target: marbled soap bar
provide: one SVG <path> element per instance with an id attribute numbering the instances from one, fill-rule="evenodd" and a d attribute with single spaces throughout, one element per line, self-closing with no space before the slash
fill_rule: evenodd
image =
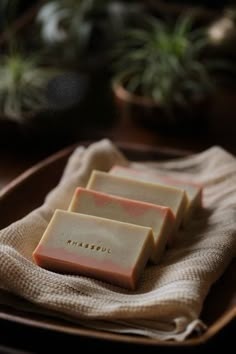
<path id="1" fill-rule="evenodd" d="M 93 277 L 117 285 L 131 289 L 135 289 L 140 275 L 148 260 L 153 247 L 153 237 L 151 228 L 144 227 L 83 214 L 68 212 L 60 210 L 56 210 L 43 236 L 33 254 L 33 258 L 38 265 L 49 270 L 81 275 Z"/>
<path id="2" fill-rule="evenodd" d="M 103 172 L 94 170 L 91 175 L 87 185 L 88 189 L 94 190 L 117 196 L 126 198 L 169 207 L 172 211 L 176 219 L 175 230 L 180 224 L 186 208 L 187 202 L 186 194 L 184 190 L 173 187 L 136 180 L 130 178 L 112 175 L 108 173 Z"/>
<path id="3" fill-rule="evenodd" d="M 156 173 L 152 170 L 147 169 L 146 171 L 116 165 L 108 172 L 113 175 L 129 177 L 134 179 L 146 181 L 154 183 L 159 183 L 180 188 L 185 190 L 187 198 L 187 205 L 184 218 L 184 223 L 187 222 L 192 215 L 194 210 L 202 205 L 202 187 L 200 184 L 194 183 L 190 181 L 185 180 L 181 180 L 165 175 L 161 175 Z"/>
<path id="4" fill-rule="evenodd" d="M 151 227 L 153 231 L 154 243 L 154 247 L 150 257 L 151 262 L 158 263 L 166 246 L 167 240 L 171 238 L 175 223 L 175 218 L 170 208 L 128 199 L 114 196 L 82 188 L 78 188 L 75 192 L 69 208 L 69 211 L 92 215 L 129 223 L 136 224 L 142 226 Z"/>

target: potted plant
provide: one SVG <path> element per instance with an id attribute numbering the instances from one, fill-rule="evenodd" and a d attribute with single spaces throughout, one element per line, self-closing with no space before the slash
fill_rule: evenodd
<path id="1" fill-rule="evenodd" d="M 33 120 L 39 112 L 44 110 L 46 106 L 46 98 L 45 91 L 48 80 L 52 77 L 52 73 L 50 71 L 40 68 L 36 62 L 36 59 L 26 57 L 19 53 L 14 51 L 9 54 L 2 55 L 0 59 L 0 112 L 1 134 L 1 142 L 7 141 L 11 140 L 12 133 L 14 138 L 19 137 L 19 131 Z"/>
<path id="2" fill-rule="evenodd" d="M 1 144 L 21 142 L 21 144 L 30 142 L 36 144 L 44 142 L 44 146 L 60 143 L 60 145 L 66 144 L 66 139 L 73 139 L 73 132 L 78 124 L 78 115 L 72 114 L 78 107 L 85 95 L 87 80 L 81 77 L 73 83 L 73 88 L 69 93 L 66 88 L 68 85 L 68 81 L 73 82 L 74 78 L 68 78 L 68 72 L 65 78 L 65 74 L 54 68 L 43 67 L 40 63 L 39 57 L 33 56 L 27 56 L 17 51 L 13 51 L 8 54 L 4 54 L 0 59 L 0 122 Z M 77 85 L 79 80 L 80 86 Z"/>
<path id="3" fill-rule="evenodd" d="M 2 56 L 0 59 L 0 75 L 1 79 L 0 84 L 0 107 L 1 117 L 20 122 L 29 119 L 32 115 L 41 110 L 44 110 L 46 106 L 46 102 L 45 89 L 49 80 L 56 74 L 51 70 L 39 67 L 35 58 L 30 57 L 26 57 L 19 53 L 12 53 Z"/>
<path id="4" fill-rule="evenodd" d="M 115 53 L 115 78 L 113 82 L 113 90 L 119 113 L 124 119 L 131 118 L 141 122 L 146 125 L 172 132 L 186 132 L 207 129 L 204 117 L 208 100 L 213 88 L 212 79 L 209 68 L 209 63 L 204 62 L 203 52 L 207 44 L 203 31 L 199 29 L 194 29 L 191 17 L 186 16 L 179 18 L 173 26 L 157 18 L 148 17 L 143 28 L 132 29 L 125 33 L 123 39 L 118 43 Z"/>
<path id="5" fill-rule="evenodd" d="M 84 135 L 85 127 L 89 126 L 87 116 L 85 121 L 84 116 L 86 101 L 89 97 L 88 87 L 89 85 L 89 79 L 86 74 L 79 72 L 73 72 L 68 68 L 59 68 L 59 63 L 58 56 L 52 55 L 51 63 L 47 59 L 46 53 L 35 38 L 36 28 L 33 22 L 32 11 L 29 18 L 30 22 L 24 21 L 24 32 L 34 34 L 33 46 L 28 39 L 28 33 L 26 36 L 15 28 L 15 24 L 6 17 L 3 28 L 4 32 L 4 45 L 1 46 L 0 69 L 1 80 L 0 81 L 0 131 L 1 135 L 0 144 L 12 143 L 12 141 L 27 144 L 31 143 L 37 147 L 38 143 L 44 142 L 44 146 L 48 145 L 59 147 L 72 142 Z M 14 0 L 14 4 L 18 4 L 18 0 Z M 9 5 L 9 1 L 5 1 L 4 4 Z M 21 17 L 18 22 L 21 23 Z"/>

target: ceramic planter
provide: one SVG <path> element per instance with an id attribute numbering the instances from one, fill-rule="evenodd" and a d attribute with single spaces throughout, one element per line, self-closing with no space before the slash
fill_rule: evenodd
<path id="1" fill-rule="evenodd" d="M 196 134 L 197 132 L 202 133 L 208 129 L 207 114 L 209 99 L 209 97 L 205 97 L 190 103 L 186 106 L 175 103 L 171 104 L 171 109 L 165 108 L 150 98 L 137 95 L 130 92 L 125 88 L 122 81 L 114 81 L 112 85 L 114 99 L 120 120 L 128 120 L 140 125 L 163 132 L 178 134 Z"/>

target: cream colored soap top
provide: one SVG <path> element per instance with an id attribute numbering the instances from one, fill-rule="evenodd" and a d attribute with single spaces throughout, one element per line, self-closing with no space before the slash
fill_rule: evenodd
<path id="1" fill-rule="evenodd" d="M 159 261 L 164 251 L 167 241 L 171 239 L 175 223 L 175 218 L 170 208 L 134 200 L 119 197 L 79 187 L 76 190 L 69 208 L 69 211 L 92 215 L 111 219 L 124 222 L 136 224 L 142 226 L 151 227 L 153 231 L 154 243 L 154 248 L 150 258 L 155 264 Z"/>
<path id="2" fill-rule="evenodd" d="M 152 230 L 149 228 L 88 215 L 57 210 L 54 215 L 49 224 L 33 255 L 37 264 L 47 269 L 70 273 L 90 276 L 132 289 L 136 287 L 138 279 L 143 269 L 146 264 L 153 246 L 153 239 Z"/>
<path id="3" fill-rule="evenodd" d="M 148 182 L 157 183 L 163 184 L 180 188 L 185 190 L 187 199 L 187 207 L 185 212 L 186 216 L 184 217 L 186 222 L 191 216 L 193 212 L 196 208 L 201 206 L 202 202 L 202 186 L 196 183 L 182 179 L 177 179 L 167 175 L 161 175 L 154 171 L 150 169 L 143 170 L 139 169 L 135 169 L 116 165 L 108 172 L 113 175 L 120 176 L 124 176 L 139 180 L 148 181 Z"/>
<path id="4" fill-rule="evenodd" d="M 142 180 L 154 183 L 164 184 L 177 187 L 185 190 L 188 201 L 190 202 L 196 198 L 199 193 L 201 193 L 202 187 L 201 185 L 187 180 L 174 178 L 170 176 L 166 175 L 161 175 L 151 169 L 141 170 L 119 165 L 114 165 L 109 173 L 113 175 L 131 177 L 138 180 Z"/>
<path id="5" fill-rule="evenodd" d="M 113 195 L 120 196 L 126 198 L 132 199 L 154 204 L 159 205 L 165 206 L 170 208 L 176 218 L 176 227 L 178 227 L 180 223 L 184 213 L 187 204 L 187 200 L 185 191 L 177 188 L 159 184 L 150 183 L 145 181 L 141 181 L 129 178 L 122 176 L 117 176 L 107 173 L 95 170 L 92 173 L 86 188 L 107 193 Z"/>

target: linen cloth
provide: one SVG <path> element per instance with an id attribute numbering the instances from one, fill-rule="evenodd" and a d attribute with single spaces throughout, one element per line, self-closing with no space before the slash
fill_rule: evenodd
<path id="1" fill-rule="evenodd" d="M 213 147 L 199 154 L 166 162 L 152 162 L 140 163 L 130 162 L 131 166 L 144 169 L 152 168 L 159 172 L 187 179 L 203 184 L 203 208 L 195 213 L 187 226 L 179 231 L 172 247 L 166 251 L 159 265 L 147 265 L 142 275 L 136 291 L 129 291 L 94 279 L 81 276 L 59 274 L 41 268 L 33 262 L 32 253 L 44 232 L 56 208 L 67 209 L 76 186 L 85 186 L 93 169 L 107 171 L 115 164 L 127 165 L 129 162 L 110 140 L 105 139 L 92 144 L 88 148 L 78 147 L 70 157 L 60 182 L 56 188 L 47 196 L 43 205 L 20 220 L 0 231 L 0 287 L 10 293 L 18 295 L 26 300 L 24 310 L 31 309 L 32 304 L 36 304 L 43 313 L 48 313 L 80 323 L 85 326 L 122 333 L 131 333 L 166 340 L 171 339 L 181 341 L 194 331 L 204 330 L 205 326 L 199 318 L 204 300 L 211 286 L 222 274 L 236 253 L 236 161 L 233 156 L 219 147 Z"/>

